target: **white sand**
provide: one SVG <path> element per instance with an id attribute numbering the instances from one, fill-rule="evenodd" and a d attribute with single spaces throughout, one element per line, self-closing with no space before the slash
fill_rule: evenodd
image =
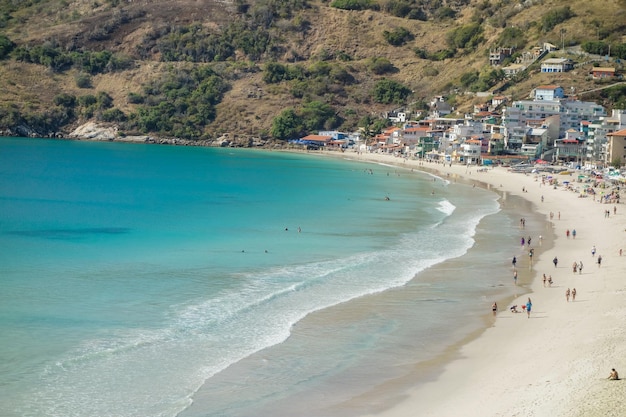
<path id="1" fill-rule="evenodd" d="M 515 314 L 508 311 L 508 306 L 501 306 L 495 325 L 460 350 L 460 358 L 448 364 L 436 381 L 413 387 L 406 395 L 406 399 L 376 416 L 383 417 L 432 416 L 446 417 L 464 416 L 626 416 L 626 380 L 607 381 L 611 368 L 615 368 L 626 379 L 626 206 L 617 204 L 617 215 L 613 214 L 613 204 L 602 204 L 589 198 L 578 198 L 578 193 L 543 185 L 535 174 L 511 173 L 505 168 L 496 168 L 483 172 L 461 165 L 445 166 L 426 162 L 424 168 L 438 170 L 443 177 L 448 173 L 489 184 L 500 190 L 521 196 L 535 204 L 537 211 L 548 218 L 550 211 L 554 212 L 553 226 L 557 236 L 553 249 L 544 252 L 534 260 L 535 278 L 531 286 L 533 307 L 530 319 L 525 313 Z M 346 152 L 342 157 L 375 161 L 419 168 L 418 163 L 380 154 L 360 154 Z M 555 284 L 550 288 L 544 288 L 541 276 L 544 272 L 552 275 Z M 566 302 L 565 293 L 567 288 L 577 288 L 576 302 Z M 572 272 L 573 261 L 584 263 L 582 274 Z M 576 238 L 566 238 L 566 229 L 576 229 Z M 513 302 L 521 306 L 528 297 L 523 296 Z M 574 177 L 559 176 L 561 180 L 575 181 Z M 595 259 L 602 254 L 602 264 L 599 268 Z M 551 262 L 558 255 L 559 263 L 557 269 Z M 594 244 L 597 248 L 596 257 L 592 256 L 591 249 Z M 604 212 L 611 209 L 610 218 L 605 218 Z M 624 247 L 624 257 L 619 255 L 620 247 Z M 533 247 L 537 244 L 538 237 L 533 237 Z"/>

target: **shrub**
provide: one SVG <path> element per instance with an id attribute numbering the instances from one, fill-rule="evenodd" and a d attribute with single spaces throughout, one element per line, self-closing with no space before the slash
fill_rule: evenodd
<path id="1" fill-rule="evenodd" d="M 72 108 L 72 107 L 76 106 L 77 101 L 75 96 L 69 94 L 63 93 L 55 96 L 53 100 L 54 104 L 60 106 L 68 108 Z"/>
<path id="2" fill-rule="evenodd" d="M 126 120 L 127 118 L 125 114 L 120 110 L 116 108 L 114 108 L 103 111 L 101 115 L 101 120 L 107 122 L 122 122 Z"/>
<path id="3" fill-rule="evenodd" d="M 88 74 L 83 73 L 79 73 L 75 78 L 76 86 L 79 88 L 90 88 L 92 87 L 91 78 Z"/>
<path id="4" fill-rule="evenodd" d="M 0 60 L 5 59 L 11 52 L 15 47 L 15 43 L 14 43 L 7 37 L 3 35 L 0 35 Z"/>
<path id="5" fill-rule="evenodd" d="M 369 59 L 367 64 L 367 68 L 375 74 L 380 75 L 387 73 L 395 72 L 397 70 L 395 66 L 386 58 L 380 57 L 373 57 Z"/>
<path id="6" fill-rule="evenodd" d="M 447 41 L 448 45 L 454 48 L 475 49 L 484 39 L 482 35 L 483 29 L 481 25 L 476 23 L 470 23 L 472 24 L 465 25 L 450 31 L 447 36 Z"/>
<path id="7" fill-rule="evenodd" d="M 383 35 L 386 41 L 390 44 L 394 46 L 399 46 L 403 45 L 414 38 L 413 34 L 403 27 L 399 27 L 391 31 L 383 31 Z"/>
<path id="8" fill-rule="evenodd" d="M 372 5 L 370 0 L 335 0 L 331 2 L 330 6 L 333 7 L 346 10 L 362 10 L 371 9 Z"/>
<path id="9" fill-rule="evenodd" d="M 374 101 L 384 104 L 389 104 L 393 103 L 398 104 L 403 104 L 412 92 L 409 88 L 395 81 L 387 79 L 384 79 L 377 82 L 372 93 Z"/>
<path id="10" fill-rule="evenodd" d="M 561 23 L 566 21 L 575 16 L 575 15 L 569 6 L 563 6 L 563 7 L 551 10 L 546 13 L 541 19 L 541 28 L 543 32 L 548 32 L 552 30 L 555 26 Z"/>
<path id="11" fill-rule="evenodd" d="M 143 95 L 136 93 L 130 92 L 128 95 L 127 99 L 129 103 L 134 104 L 140 104 L 144 102 L 145 98 Z"/>

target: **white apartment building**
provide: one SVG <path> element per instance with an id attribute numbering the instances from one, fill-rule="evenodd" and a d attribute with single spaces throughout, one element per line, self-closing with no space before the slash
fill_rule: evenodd
<path id="1" fill-rule="evenodd" d="M 559 137 L 564 137 L 566 131 L 573 128 L 579 130 L 582 121 L 596 122 L 606 115 L 606 110 L 599 104 L 592 102 L 584 102 L 576 100 L 562 99 L 554 100 L 525 100 L 513 102 L 512 106 L 504 108 L 503 117 L 503 123 L 510 131 L 516 128 L 521 128 L 531 125 L 535 125 L 540 121 L 552 116 L 559 116 L 560 120 L 559 133 Z"/>
<path id="2" fill-rule="evenodd" d="M 587 161 L 606 161 L 607 157 L 606 147 L 607 145 L 607 135 L 620 130 L 626 129 L 626 110 L 622 109 L 613 109 L 611 116 L 601 117 L 599 120 L 589 123 L 586 128 L 586 143 L 587 145 L 585 155 Z"/>

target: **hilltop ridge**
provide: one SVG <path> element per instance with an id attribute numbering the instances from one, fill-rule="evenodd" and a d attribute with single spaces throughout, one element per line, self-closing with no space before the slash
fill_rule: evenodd
<path id="1" fill-rule="evenodd" d="M 16 5 L 2 0 L 0 44 L 10 43 L 10 47 L 0 47 L 0 129 L 14 133 L 64 134 L 89 121 L 116 125 L 122 134 L 146 134 L 206 140 L 228 134 L 235 138 L 268 137 L 283 139 L 289 135 L 331 128 L 376 130 L 382 124 L 376 120 L 382 112 L 401 107 L 419 110 L 435 95 L 444 95 L 461 115 L 484 98 L 474 96 L 477 90 L 506 95 L 514 99 L 525 98 L 536 84 L 558 84 L 581 92 L 605 85 L 588 77 L 592 61 L 566 73 L 543 74 L 532 66 L 512 80 L 502 76 L 501 67 L 489 66 L 489 51 L 499 46 L 512 47 L 514 53 L 503 65 L 510 64 L 524 51 L 548 42 L 560 47 L 555 56 L 567 56 L 579 62 L 586 60 L 579 45 L 592 41 L 612 46 L 614 55 L 626 43 L 626 1 L 572 1 L 528 0 L 523 2 L 454 0 L 438 1 L 415 0 L 361 1 L 336 0 L 330 3 L 300 0 L 173 1 L 155 0 L 90 2 L 43 0 Z"/>

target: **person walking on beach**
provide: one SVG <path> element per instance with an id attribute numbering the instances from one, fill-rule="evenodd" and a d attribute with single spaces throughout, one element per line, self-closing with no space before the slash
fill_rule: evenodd
<path id="1" fill-rule="evenodd" d="M 526 304 L 526 310 L 528 319 L 530 316 L 532 305 L 531 299 L 529 297 L 528 300 Z"/>
<path id="2" fill-rule="evenodd" d="M 593 245 L 591 251 L 593 257 L 595 257 L 596 249 L 595 245 Z"/>
<path id="3" fill-rule="evenodd" d="M 547 279 L 545 272 L 543 275 L 543 286 L 546 287 Z"/>
<path id="4" fill-rule="evenodd" d="M 597 262 L 599 268 L 601 267 L 602 257 L 601 255 L 598 255 Z"/>
<path id="5" fill-rule="evenodd" d="M 553 260 L 553 262 L 556 269 L 558 262 L 558 258 L 555 256 Z"/>
<path id="6" fill-rule="evenodd" d="M 578 269 L 578 265 L 576 261 L 575 260 L 572 266 L 573 270 L 573 273 L 576 273 Z"/>
<path id="7" fill-rule="evenodd" d="M 514 267 L 515 269 L 517 261 L 515 255 L 512 260 L 513 269 Z"/>
<path id="8" fill-rule="evenodd" d="M 572 231 L 572 236 L 574 240 L 576 237 L 576 231 L 574 228 Z"/>
<path id="9" fill-rule="evenodd" d="M 570 231 L 568 228 L 566 231 L 566 236 L 569 240 L 570 235 Z"/>
<path id="10" fill-rule="evenodd" d="M 498 307 L 497 309 L 497 304 L 495 301 L 492 306 L 492 308 L 493 316 L 495 317 L 497 313 Z"/>
<path id="11" fill-rule="evenodd" d="M 579 275 L 582 274 L 583 264 L 581 260 L 578 267 Z"/>
<path id="12" fill-rule="evenodd" d="M 514 284 L 517 285 L 517 280 L 518 274 L 516 270 L 515 270 L 513 274 Z"/>
<path id="13" fill-rule="evenodd" d="M 551 275 L 549 275 L 548 280 L 548 286 L 551 287 L 553 283 L 553 281 Z"/>
<path id="14" fill-rule="evenodd" d="M 569 303 L 570 295 L 570 290 L 568 287 L 565 293 L 567 303 L 568 301 Z"/>
<path id="15" fill-rule="evenodd" d="M 574 302 L 576 297 L 576 290 L 574 287 L 571 292 L 572 300 L 572 302 Z"/>

